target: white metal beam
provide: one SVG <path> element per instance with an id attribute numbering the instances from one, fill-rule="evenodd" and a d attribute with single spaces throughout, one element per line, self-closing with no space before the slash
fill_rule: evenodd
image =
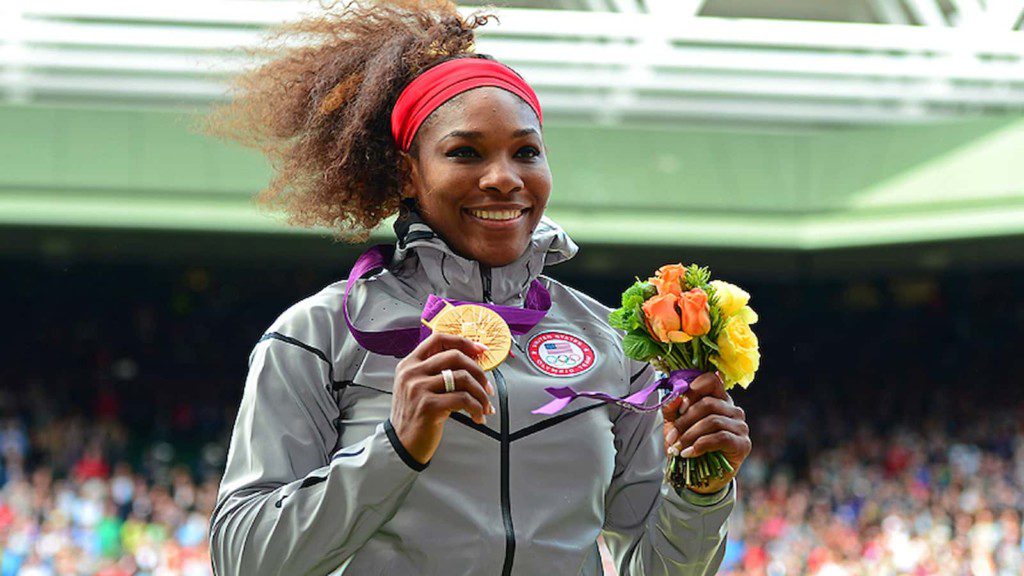
<path id="1" fill-rule="evenodd" d="M 636 99 L 637 106 L 623 115 L 626 120 L 703 119 L 713 118 L 764 122 L 781 121 L 805 124 L 835 123 L 839 124 L 918 123 L 940 118 L 953 118 L 961 115 L 954 111 L 938 111 L 925 113 L 922 109 L 902 106 L 898 104 L 858 103 L 808 103 L 792 101 L 767 101 L 753 107 L 743 102 L 712 97 L 676 99 L 663 96 L 641 96 Z M 27 81 L 34 91 L 43 97 L 72 94 L 109 103 L 113 99 L 175 102 L 180 104 L 189 102 L 198 103 L 225 98 L 227 94 L 222 83 L 210 80 L 182 79 L 173 80 L 140 78 L 98 79 L 88 76 L 41 77 L 30 75 Z M 556 118 L 593 117 L 611 104 L 609 96 L 600 94 L 552 93 L 542 95 L 542 103 Z"/>
<path id="2" fill-rule="evenodd" d="M 638 13 L 642 11 L 638 0 L 611 0 L 616 11 L 622 13 Z"/>
<path id="3" fill-rule="evenodd" d="M 585 0 L 585 4 L 590 11 L 606 11 L 610 8 L 608 4 L 603 0 Z"/>
<path id="4" fill-rule="evenodd" d="M 955 10 L 955 21 L 953 22 L 956 26 L 973 27 L 986 27 L 990 26 L 989 17 L 985 7 L 977 0 L 949 0 Z M 990 4 L 989 9 L 994 8 Z"/>
<path id="5" fill-rule="evenodd" d="M 1024 45 L 1019 34 L 1008 32 L 966 36 L 955 29 L 852 23 L 700 17 L 698 26 L 674 26 L 651 14 L 519 9 L 502 9 L 500 25 L 479 29 L 480 36 L 548 36 L 559 38 L 641 39 L 653 25 L 667 28 L 673 41 L 707 44 L 725 44 L 757 47 L 772 46 L 798 48 L 949 52 L 956 43 L 966 50 L 990 53 L 1024 54 Z M 145 46 L 156 43 L 183 48 L 188 47 L 222 49 L 237 45 L 250 45 L 259 39 L 260 31 L 231 28 L 170 26 L 164 27 L 65 21 L 71 18 L 102 20 L 101 16 L 91 16 L 88 10 L 46 12 L 47 3 L 41 0 L 32 2 L 25 11 L 39 42 L 62 43 L 113 44 L 118 41 Z M 134 3 L 120 6 L 125 20 L 151 19 L 155 22 L 181 22 L 181 12 L 162 4 Z M 259 24 L 268 14 L 253 16 L 247 12 L 250 5 L 280 4 L 258 0 L 234 0 L 233 4 L 244 4 L 239 23 L 247 25 Z M 209 14 L 200 13 L 188 20 L 201 24 L 224 17 L 217 11 Z M 276 13 L 298 15 L 296 11 L 284 12 L 279 9 Z M 165 6 L 159 14 L 155 6 Z"/>
<path id="6" fill-rule="evenodd" d="M 855 32 L 841 28 L 829 29 L 800 37 L 782 38 L 781 33 L 791 30 L 795 35 L 801 27 L 782 26 L 770 32 L 762 30 L 762 44 L 750 49 L 733 47 L 742 37 L 750 44 L 745 27 L 700 18 L 699 25 L 674 27 L 670 39 L 677 42 L 705 45 L 723 44 L 727 47 L 679 46 L 669 51 L 649 53 L 634 42 L 619 44 L 588 40 L 585 30 L 582 37 L 569 34 L 555 35 L 546 40 L 526 39 L 498 32 L 481 34 L 478 45 L 486 51 L 495 51 L 513 59 L 551 63 L 630 64 L 637 58 L 648 64 L 675 67 L 736 70 L 823 75 L 933 76 L 980 80 L 1016 79 L 1024 70 L 1020 63 L 1024 55 L 1024 34 L 1016 32 L 973 35 L 956 44 L 954 35 L 915 36 L 910 30 L 925 31 L 922 27 L 875 26 L 879 28 L 903 28 L 909 33 L 905 36 L 890 37 L 886 34 L 877 34 L 868 43 L 872 50 L 866 53 L 867 46 L 850 51 L 838 50 L 849 43 L 844 37 Z M 139 49 L 142 54 L 174 51 L 185 54 L 199 54 L 210 51 L 227 52 L 238 47 L 255 44 L 260 38 L 257 31 L 196 29 L 184 30 L 86 23 L 37 22 L 20 27 L 22 41 L 34 49 L 59 48 L 73 54 L 82 47 L 103 47 L 113 57 Z M 999 57 L 945 70 L 946 63 L 935 57 L 955 49 Z M 665 27 L 652 21 L 646 21 L 634 41 L 649 37 L 651 31 Z M 816 44 L 828 51 L 784 50 L 789 46 L 812 46 Z M 708 37 L 708 28 L 721 29 L 721 37 L 716 43 Z M 889 51 L 905 50 L 903 55 L 891 55 Z"/>
<path id="7" fill-rule="evenodd" d="M 1013 30 L 1019 27 L 1022 18 L 1024 18 L 1024 0 L 994 0 L 990 2 L 988 9 L 988 18 L 989 28 L 994 31 L 1005 30 Z"/>
<path id="8" fill-rule="evenodd" d="M 981 15 L 987 20 L 1003 13 L 998 28 L 929 26 L 700 17 L 704 0 L 647 0 L 647 12 L 502 9 L 500 24 L 479 30 L 478 49 L 511 63 L 536 85 L 542 100 L 558 114 L 608 121 L 692 117 L 699 114 L 762 121 L 852 123 L 883 121 L 922 121 L 991 111 L 1019 114 L 1024 106 L 1024 33 L 1010 31 L 1008 22 L 1024 10 L 1024 0 L 991 1 Z M 13 15 L 0 23 L 19 22 L 14 33 L 0 33 L 0 90 L 32 98 L 110 98 L 153 102 L 214 100 L 223 96 L 225 78 L 255 63 L 234 49 L 259 43 L 264 26 L 298 17 L 305 3 L 239 0 L 126 3 L 103 0 L 84 2 L 61 0 L 0 0 L 0 11 Z M 908 16 L 899 0 L 872 0 L 891 22 Z M 638 9 L 637 0 L 618 0 L 622 9 Z M 938 5 L 917 0 L 918 7 Z M 581 0 L 593 4 L 612 0 Z"/>
<path id="9" fill-rule="evenodd" d="M 701 44 L 724 44 L 741 46 L 806 48 L 835 50 L 910 51 L 948 52 L 954 49 L 951 44 L 959 44 L 968 50 L 1001 53 L 1024 54 L 1024 45 L 1020 35 L 1008 32 L 966 36 L 957 30 L 946 27 L 939 28 L 853 23 L 702 17 L 698 25 L 668 26 L 673 41 Z M 501 25 L 493 29 L 481 28 L 481 36 L 498 35 L 542 34 L 556 37 L 599 38 L 639 38 L 653 26 L 661 25 L 656 16 L 648 14 L 626 14 L 506 9 L 501 11 Z"/>
<path id="10" fill-rule="evenodd" d="M 976 105 L 1011 106 L 1024 109 L 1024 78 L 1018 78 L 1015 86 L 1002 81 L 998 91 L 971 84 L 947 83 L 940 87 L 930 84 L 931 77 L 881 79 L 856 76 L 826 78 L 810 76 L 747 76 L 725 72 L 684 70 L 669 72 L 663 69 L 645 74 L 625 74 L 622 66 L 553 67 L 544 63 L 516 63 L 516 68 L 543 94 L 584 89 L 605 92 L 620 88 L 635 93 L 677 94 L 681 97 L 698 96 L 730 98 L 748 98 L 757 102 L 773 99 L 811 99 L 816 101 L 855 102 L 895 102 L 909 100 L 950 107 Z M 222 81 L 251 62 L 237 56 L 205 56 L 162 54 L 127 54 L 114 57 L 105 52 L 78 52 L 65 56 L 57 49 L 33 50 L 17 64 L 22 68 L 36 70 L 35 79 L 58 78 L 77 75 L 82 78 L 99 65 L 104 69 L 103 82 L 111 83 L 142 77 L 173 83 L 181 79 L 197 79 Z M 0 65 L 15 64 L 0 57 Z"/>
<path id="11" fill-rule="evenodd" d="M 671 18 L 690 18 L 698 16 L 706 3 L 706 0 L 646 0 L 645 3 L 649 13 Z"/>
<path id="12" fill-rule="evenodd" d="M 18 104 L 27 103 L 30 99 L 30 93 L 26 82 L 23 62 L 26 58 L 26 48 L 23 41 L 22 34 L 24 26 L 23 15 L 24 0 L 7 0 L 4 4 L 0 6 L 0 87 L 3 91 L 4 100 L 10 103 Z"/>
<path id="13" fill-rule="evenodd" d="M 176 2 L 153 0 L 146 2 L 125 2 L 121 0 L 92 0 L 85 2 L 78 0 L 33 0 L 22 7 L 26 16 L 42 16 L 54 18 L 83 18 L 161 22 L 186 22 L 213 25 L 271 25 L 299 18 L 302 14 L 317 11 L 316 7 L 310 7 L 304 3 L 256 0 L 180 0 Z"/>
<path id="14" fill-rule="evenodd" d="M 948 0 L 956 10 L 957 20 L 957 25 L 990 31 L 1013 29 L 1024 10 L 1024 0 L 991 0 L 986 3 L 979 0 Z"/>
<path id="15" fill-rule="evenodd" d="M 908 19 L 905 11 L 899 0 L 870 0 L 870 4 L 881 21 L 888 24 L 906 25 L 910 23 Z"/>
<path id="16" fill-rule="evenodd" d="M 919 22 L 926 26 L 941 27 L 950 25 L 938 4 L 938 0 L 903 0 L 908 8 Z"/>

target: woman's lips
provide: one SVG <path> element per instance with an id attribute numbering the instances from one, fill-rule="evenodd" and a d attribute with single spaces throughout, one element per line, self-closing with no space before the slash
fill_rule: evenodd
<path id="1" fill-rule="evenodd" d="M 463 211 L 471 220 L 480 225 L 488 228 L 498 230 L 512 228 L 516 227 L 524 218 L 529 209 L 524 209 L 514 218 L 502 220 L 498 220 L 482 218 L 475 215 L 467 209 Z"/>

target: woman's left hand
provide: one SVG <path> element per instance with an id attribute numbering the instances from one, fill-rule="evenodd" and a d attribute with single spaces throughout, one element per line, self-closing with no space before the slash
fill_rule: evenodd
<path id="1" fill-rule="evenodd" d="M 729 394 L 725 391 L 724 384 L 717 372 L 703 373 L 695 379 L 686 393 L 663 406 L 665 451 L 670 458 L 675 453 L 685 457 L 692 457 L 719 450 L 734 469 L 721 479 L 714 479 L 706 488 L 690 488 L 699 493 L 714 493 L 727 486 L 751 451 L 752 447 L 744 410 L 735 404 Z"/>

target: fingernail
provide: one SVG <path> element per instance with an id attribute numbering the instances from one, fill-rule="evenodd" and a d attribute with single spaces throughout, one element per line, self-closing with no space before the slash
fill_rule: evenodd
<path id="1" fill-rule="evenodd" d="M 679 437 L 679 430 L 673 427 L 673 428 L 669 430 L 666 436 L 667 443 L 671 445 L 674 444 Z"/>
<path id="2" fill-rule="evenodd" d="M 489 403 L 487 405 L 487 413 L 490 414 L 494 414 L 494 405 L 493 405 Z"/>
<path id="3" fill-rule="evenodd" d="M 494 396 L 495 392 L 493 385 L 489 382 L 488 382 L 485 389 L 488 393 L 488 394 Z"/>
<path id="4" fill-rule="evenodd" d="M 679 411 L 678 409 L 679 414 L 683 414 L 689 406 L 689 400 L 685 396 L 679 406 Z"/>
<path id="5" fill-rule="evenodd" d="M 490 350 L 489 349 L 489 348 L 486 344 L 479 342 L 475 342 L 476 346 L 482 351 Z"/>
<path id="6" fill-rule="evenodd" d="M 679 444 L 677 443 L 670 446 L 667 451 L 670 455 L 674 456 L 678 456 L 679 454 Z"/>
<path id="7" fill-rule="evenodd" d="M 679 454 L 681 457 L 688 458 L 693 457 L 695 453 L 695 450 L 693 446 L 690 446 L 680 452 Z"/>

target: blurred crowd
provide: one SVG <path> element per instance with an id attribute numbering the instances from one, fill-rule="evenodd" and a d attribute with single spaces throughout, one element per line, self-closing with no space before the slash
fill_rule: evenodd
<path id="1" fill-rule="evenodd" d="M 37 429 L 28 429 L 20 419 L 10 418 L 0 426 L 0 448 L 3 464 L 0 470 L 0 576 L 99 575 L 103 576 L 164 575 L 204 576 L 212 574 L 207 543 L 207 523 L 216 499 L 217 475 L 206 473 L 204 481 L 199 481 L 192 468 L 175 463 L 174 446 L 160 442 L 147 448 L 142 467 L 135 468 L 124 459 L 128 431 L 114 421 L 90 422 L 79 418 L 57 419 Z M 216 461 L 220 457 L 214 453 L 206 459 Z"/>
<path id="2" fill-rule="evenodd" d="M 1024 395 L 1016 377 L 1024 371 L 1024 307 L 1014 296 L 1024 290 L 1024 276 L 892 284 L 882 282 L 794 287 L 746 284 L 762 317 L 757 329 L 765 362 L 750 389 L 731 392 L 748 415 L 755 450 L 740 471 L 739 494 L 721 574 L 727 576 L 1024 576 Z M 4 349 L 16 350 L 0 368 L 0 576 L 98 575 L 103 576 L 210 575 L 207 530 L 250 349 L 262 331 L 290 302 L 334 280 L 330 275 L 260 274 L 260 284 L 247 282 L 257 272 L 241 270 L 216 276 L 203 269 L 41 269 L 25 264 L 4 289 L 34 291 L 46 307 L 23 309 L 35 331 L 30 347 L 19 333 L 2 333 Z M 110 274 L 125 281 L 106 285 L 100 277 Z M 71 286 L 77 298 L 59 299 Z"/>
<path id="3" fill-rule="evenodd" d="M 805 428 L 792 422 L 815 422 L 812 405 L 794 413 L 762 414 L 753 421 L 757 449 L 741 470 L 739 502 L 733 518 L 722 575 L 925 576 L 1021 576 L 1024 572 L 1024 545 L 1021 514 L 1024 509 L 1024 407 L 982 413 L 960 434 L 951 437 L 940 420 L 925 420 L 915 429 L 901 427 L 888 435 L 863 424 L 828 423 L 833 432 L 843 430 L 843 440 L 810 456 L 808 477 L 797 477 L 790 468 L 771 464 L 789 461 L 784 454 L 793 434 L 808 434 Z M 207 455 L 208 464 L 190 467 L 175 463 L 175 449 L 161 442 L 146 449 L 142 467 L 134 468 L 121 458 L 126 431 L 115 423 L 90 423 L 80 420 L 59 420 L 32 432 L 16 419 L 8 419 L 0 429 L 4 481 L 0 491 L 0 575 L 175 575 L 197 576 L 211 574 L 207 544 L 207 522 L 216 498 L 218 452 Z M 24 466 L 30 448 L 42 464 L 30 470 Z M 193 471 L 206 468 L 204 481 Z"/>
<path id="4" fill-rule="evenodd" d="M 721 574 L 734 576 L 815 574 L 825 576 L 1024 576 L 1024 541 L 1021 534 L 1024 503 L 1024 407 L 981 411 L 954 435 L 940 419 L 925 420 L 913 427 L 899 427 L 884 435 L 869 425 L 835 422 L 827 423 L 844 430 L 844 439 L 811 455 L 806 476 L 796 478 L 788 468 L 770 465 L 782 458 L 789 433 L 808 434 L 809 430 L 793 430 L 790 421 L 815 421 L 810 405 L 804 413 L 761 415 L 755 428 L 757 449 L 741 470 L 741 496 L 730 535 L 727 560 Z"/>

